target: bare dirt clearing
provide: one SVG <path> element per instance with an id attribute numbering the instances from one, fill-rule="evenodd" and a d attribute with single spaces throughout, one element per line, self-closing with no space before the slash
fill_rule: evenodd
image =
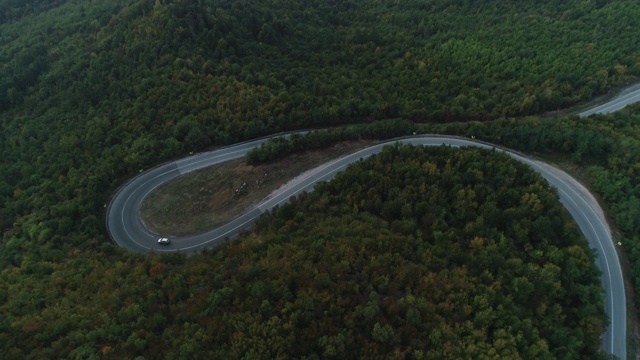
<path id="1" fill-rule="evenodd" d="M 199 233 L 221 225 L 242 214 L 268 196 L 275 190 L 300 174 L 332 159 L 371 145 L 374 141 L 356 141 L 354 142 L 342 142 L 324 150 L 312 151 L 291 155 L 275 162 L 257 165 L 246 165 L 244 158 L 230 161 L 182 176 L 160 187 L 146 198 L 141 208 L 141 218 L 147 228 L 164 236 L 181 236 Z"/>

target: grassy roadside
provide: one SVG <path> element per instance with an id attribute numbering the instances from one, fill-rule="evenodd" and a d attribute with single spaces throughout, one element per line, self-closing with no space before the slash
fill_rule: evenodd
<path id="1" fill-rule="evenodd" d="M 247 165 L 244 158 L 230 161 L 182 176 L 162 186 L 148 196 L 142 205 L 141 214 L 142 221 L 151 230 L 164 236 L 181 236 L 199 233 L 221 225 L 240 215 L 252 206 L 257 204 L 275 190 L 298 175 L 337 157 L 371 145 L 375 141 L 364 140 L 360 141 L 341 142 L 326 149 L 295 154 L 274 162 L 257 165 Z"/>

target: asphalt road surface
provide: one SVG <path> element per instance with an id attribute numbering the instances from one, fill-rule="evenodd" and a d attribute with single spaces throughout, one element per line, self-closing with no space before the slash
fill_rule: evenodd
<path id="1" fill-rule="evenodd" d="M 186 173 L 243 156 L 249 150 L 269 140 L 261 139 L 193 156 L 161 165 L 142 173 L 121 187 L 114 196 L 107 211 L 107 225 L 110 235 L 117 244 L 131 251 L 140 252 L 156 251 L 161 252 L 179 251 L 188 253 L 215 246 L 249 228 L 260 214 L 286 201 L 292 196 L 305 191 L 311 191 L 317 182 L 329 180 L 351 163 L 381 151 L 382 147 L 397 141 L 379 144 L 329 162 L 303 174 L 282 187 L 270 197 L 241 216 L 220 227 L 204 233 L 178 238 L 172 238 L 169 245 L 158 245 L 157 240 L 163 234 L 155 234 L 146 228 L 140 219 L 140 209 L 145 198 L 160 185 Z M 493 145 L 462 138 L 439 136 L 418 136 L 396 140 L 403 143 L 428 146 L 448 145 L 453 147 L 474 146 L 504 151 L 515 159 L 528 165 L 538 172 L 557 189 L 560 200 L 567 209 L 597 254 L 596 263 L 602 273 L 602 284 L 605 295 L 605 308 L 611 323 L 601 338 L 603 349 L 621 359 L 626 359 L 626 314 L 625 291 L 621 269 L 610 231 L 602 210 L 593 196 L 577 181 L 564 172 L 547 164 Z"/>
<path id="2" fill-rule="evenodd" d="M 640 85 L 635 85 L 627 89 L 611 100 L 603 104 L 589 109 L 583 112 L 579 113 L 579 116 L 586 117 L 595 114 L 606 114 L 614 112 L 620 110 L 629 105 L 636 102 L 640 101 Z"/>

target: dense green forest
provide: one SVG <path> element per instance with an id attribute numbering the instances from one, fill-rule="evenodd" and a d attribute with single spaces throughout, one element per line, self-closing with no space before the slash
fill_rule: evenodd
<path id="1" fill-rule="evenodd" d="M 265 2 L 221 1 L 215 3 L 125 0 L 104 2 L 81 1 L 53 2 L 1 1 L 3 25 L 0 34 L 0 129 L 2 144 L 0 163 L 1 229 L 6 229 L 16 222 L 21 244 L 30 236 L 42 243 L 68 243 L 71 234 L 84 244 L 88 238 L 103 237 L 98 212 L 107 197 L 104 190 L 112 189 L 140 169 L 182 153 L 283 130 L 401 116 L 420 121 L 484 118 L 549 110 L 581 101 L 639 73 L 633 39 L 640 37 L 635 22 L 640 6 L 636 1 L 586 2 L 547 1 L 543 2 L 496 1 L 491 4 L 453 1 L 382 4 L 373 1 L 305 2 L 274 0 Z"/>
<path id="2" fill-rule="evenodd" d="M 24 357 L 26 348 L 32 358 L 85 358 L 98 352 L 110 358 L 150 357 L 198 358 L 404 358 L 425 359 L 494 357 L 501 358 L 599 358 L 599 336 L 605 323 L 599 280 L 591 252 L 544 179 L 530 169 L 501 153 L 486 150 L 394 146 L 354 166 L 331 181 L 262 218 L 254 232 L 215 251 L 208 251 L 185 260 L 181 255 L 112 258 L 110 262 L 72 253 L 69 264 L 24 264 L 5 273 L 24 286 L 45 278 L 51 282 L 42 294 L 16 292 L 12 287 L 1 314 L 10 314 L 3 340 L 10 345 L 10 358 Z M 56 305 L 45 306 L 49 300 L 63 297 Z M 44 306 L 41 313 L 32 313 L 37 306 Z"/>
<path id="3" fill-rule="evenodd" d="M 640 107 L 636 105 L 616 114 L 593 116 L 589 118 L 564 117 L 542 119 L 533 117 L 516 119 L 508 119 L 485 123 L 474 122 L 431 126 L 425 126 L 422 130 L 451 134 L 473 136 L 479 139 L 501 144 L 514 149 L 555 157 L 579 171 L 583 179 L 595 192 L 601 196 L 617 230 L 625 253 L 630 258 L 632 280 L 635 287 L 635 298 L 640 298 L 640 118 Z"/>
<path id="4" fill-rule="evenodd" d="M 185 153 L 290 129 L 331 126 L 400 118 L 426 124 L 483 119 L 484 123 L 446 124 L 438 130 L 478 136 L 524 150 L 557 151 L 589 169 L 588 176 L 606 201 L 625 237 L 636 283 L 640 280 L 640 241 L 638 234 L 637 160 L 640 155 L 637 111 L 586 120 L 564 118 L 557 121 L 531 118 L 486 122 L 504 116 L 530 115 L 579 103 L 640 76 L 637 20 L 640 16 L 640 4 L 635 0 L 537 1 L 462 1 L 458 0 L 383 2 L 369 0 L 323 1 L 264 0 L 200 1 L 138 0 L 0 0 L 0 303 L 0 348 L 10 358 L 88 358 L 97 353 L 163 352 L 165 344 L 154 337 L 168 324 L 175 324 L 162 340 L 190 339 L 169 344 L 177 354 L 195 352 L 199 344 L 213 341 L 192 309 L 202 309 L 185 299 L 218 284 L 217 252 L 187 259 L 179 255 L 158 257 L 127 254 L 109 242 L 103 223 L 103 207 L 113 189 L 141 170 Z M 339 349 L 340 338 L 327 337 L 324 343 Z M 380 332 L 395 324 L 378 319 Z M 258 334 L 267 329 L 247 327 L 246 333 Z M 587 349 L 567 342 L 567 348 L 579 352 Z M 589 333 L 600 325 L 579 325 Z M 270 318 L 256 326 L 268 326 Z"/>

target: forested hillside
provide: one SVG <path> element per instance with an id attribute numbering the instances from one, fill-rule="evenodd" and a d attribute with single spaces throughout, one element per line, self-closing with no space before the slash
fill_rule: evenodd
<path id="1" fill-rule="evenodd" d="M 395 146 L 348 169 L 336 178 L 260 220 L 256 232 L 215 251 L 193 256 L 186 261 L 180 256 L 125 257 L 112 263 L 82 256 L 65 265 L 27 265 L 4 272 L 15 279 L 48 278 L 52 282 L 35 298 L 11 288 L 0 313 L 9 314 L 3 341 L 14 346 L 9 353 L 14 359 L 29 354 L 34 358 L 86 358 L 97 351 L 113 359 L 147 357 L 258 359 L 310 358 L 478 358 L 484 355 L 515 359 L 554 358 L 586 359 L 599 357 L 599 336 L 605 322 L 598 276 L 592 254 L 545 181 L 529 168 L 503 154 L 485 150 Z M 64 294 L 64 300 L 51 307 L 44 304 Z M 45 306 L 41 313 L 32 313 L 39 306 Z M 69 276 L 79 270 L 82 275 Z"/>
<path id="2" fill-rule="evenodd" d="M 503 1 L 483 3 L 449 1 L 382 4 L 371 1 L 246 1 L 186 2 L 125 0 L 98 2 L 75 0 L 56 6 L 46 2 L 3 1 L 0 61 L 0 97 L 3 141 L 0 188 L 4 228 L 23 216 L 38 212 L 38 220 L 55 222 L 33 232 L 45 241 L 53 235 L 39 236 L 45 230 L 62 236 L 79 229 L 82 236 L 98 236 L 97 206 L 105 200 L 104 189 L 111 189 L 137 170 L 186 151 L 201 149 L 209 144 L 222 144 L 281 130 L 401 116 L 419 120 L 475 119 L 548 110 L 583 101 L 639 71 L 634 40 L 640 36 L 635 23 L 640 6 L 636 1 L 616 1 L 604 3 L 552 1 L 539 2 Z"/>
<path id="3" fill-rule="evenodd" d="M 0 350 L 14 358 L 24 358 L 34 349 L 33 358 L 86 358 L 98 351 L 161 351 L 162 343 L 142 340 L 175 319 L 181 326 L 166 336 L 205 341 L 196 317 L 185 319 L 191 305 L 183 301 L 207 281 L 208 257 L 149 257 L 127 254 L 110 243 L 103 225 L 103 207 L 116 187 L 140 171 L 178 155 L 283 130 L 400 118 L 426 123 L 477 120 L 538 113 L 582 102 L 640 75 L 637 20 L 640 16 L 640 3 L 634 0 L 594 1 L 420 1 L 382 2 L 369 0 L 323 1 L 267 0 L 263 1 L 77 0 L 0 0 L 0 271 Z M 594 171 L 616 167 L 614 178 L 599 177 L 602 192 L 635 175 L 624 169 L 625 153 L 618 154 L 619 165 L 602 160 Z M 607 151 L 628 151 L 610 144 L 614 140 L 595 123 L 585 131 Z M 527 145 L 527 129 L 538 129 L 537 124 L 519 119 L 505 125 Z M 633 225 L 635 220 L 623 217 L 627 199 L 620 195 L 606 200 L 620 201 L 619 217 Z M 586 140 L 572 151 L 578 161 L 591 150 Z M 575 143 L 574 132 L 549 135 L 561 143 Z M 166 281 L 153 278 L 163 270 L 160 262 L 173 269 Z M 637 137 L 622 135 L 633 148 Z M 634 191 L 632 180 L 619 191 Z M 145 317 L 150 308 L 158 314 L 153 320 Z M 153 281 L 170 283 L 154 289 Z M 154 300 L 166 305 L 153 308 Z M 144 324 L 145 331 L 133 331 Z"/>
<path id="4" fill-rule="evenodd" d="M 450 124 L 434 126 L 426 126 L 423 130 L 451 134 L 471 136 L 487 141 L 501 144 L 521 151 L 555 157 L 580 174 L 582 178 L 602 199 L 612 219 L 624 252 L 628 256 L 631 263 L 631 273 L 636 299 L 640 297 L 640 127 L 640 107 L 637 105 L 614 114 L 593 116 L 589 118 L 564 117 L 543 119 L 535 118 L 505 119 L 487 123 L 474 122 L 462 124 Z"/>

